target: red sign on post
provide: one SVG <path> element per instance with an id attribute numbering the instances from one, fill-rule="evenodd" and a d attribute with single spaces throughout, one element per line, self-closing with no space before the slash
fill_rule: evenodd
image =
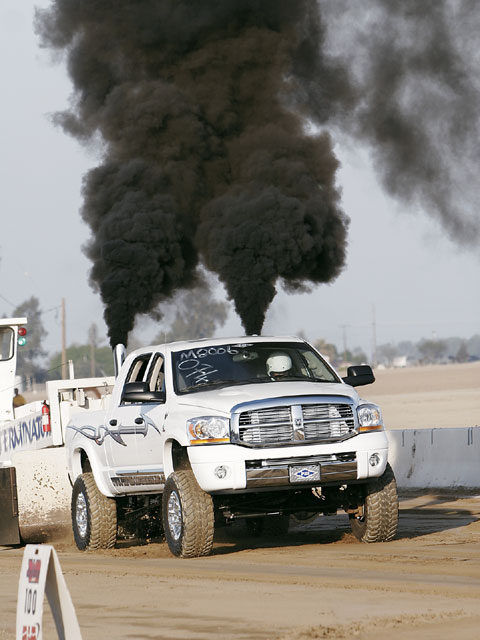
<path id="1" fill-rule="evenodd" d="M 41 560 L 29 559 L 28 562 L 27 578 L 29 583 L 38 583 L 39 581 L 40 572 L 41 564 Z"/>
<path id="2" fill-rule="evenodd" d="M 22 632 L 22 640 L 38 640 L 39 637 L 38 632 L 39 634 L 39 629 L 38 625 L 35 625 L 34 627 L 23 625 Z"/>

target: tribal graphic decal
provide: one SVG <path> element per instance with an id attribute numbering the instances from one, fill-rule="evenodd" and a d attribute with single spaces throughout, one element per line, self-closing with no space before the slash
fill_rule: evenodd
<path id="1" fill-rule="evenodd" d="M 160 430 L 148 416 L 141 414 L 142 422 L 132 425 L 126 425 L 118 424 L 113 427 L 102 424 L 99 428 L 97 433 L 97 428 L 87 425 L 81 427 L 77 427 L 69 424 L 67 428 L 79 433 L 89 439 L 94 441 L 98 445 L 102 445 L 108 435 L 117 443 L 123 446 L 127 446 L 122 437 L 124 435 L 142 435 L 146 437 L 150 426 L 160 434 Z"/>

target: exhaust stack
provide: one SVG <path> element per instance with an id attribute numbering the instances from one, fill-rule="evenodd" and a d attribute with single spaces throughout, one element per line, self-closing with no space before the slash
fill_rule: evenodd
<path id="1" fill-rule="evenodd" d="M 122 365 L 125 359 L 126 351 L 126 347 L 122 344 L 118 344 L 113 348 L 114 369 L 114 373 L 115 377 L 118 377 L 119 372 Z"/>

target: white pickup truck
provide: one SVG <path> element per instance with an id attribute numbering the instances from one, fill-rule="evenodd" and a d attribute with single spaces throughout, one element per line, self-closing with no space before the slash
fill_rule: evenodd
<path id="1" fill-rule="evenodd" d="M 333 514 L 342 508 L 348 515 L 354 535 L 363 542 L 387 541 L 395 537 L 398 519 L 398 503 L 395 479 L 387 460 L 388 444 L 379 407 L 361 400 L 353 387 L 374 382 L 372 370 L 366 365 L 350 367 L 343 379 L 308 343 L 295 337 L 256 337 L 180 342 L 138 349 L 118 364 L 118 374 L 107 409 L 77 413 L 67 424 L 65 440 L 70 478 L 73 485 L 72 522 L 76 544 L 80 550 L 114 547 L 118 531 L 128 531 L 134 523 L 156 520 L 162 525 L 169 548 L 175 556 L 192 557 L 210 554 L 215 528 L 242 517 L 252 533 L 287 532 L 290 516 L 303 521 L 320 514 Z"/>

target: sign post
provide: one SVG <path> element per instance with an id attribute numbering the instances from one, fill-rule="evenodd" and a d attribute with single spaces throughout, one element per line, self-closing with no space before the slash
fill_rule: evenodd
<path id="1" fill-rule="evenodd" d="M 19 584 L 17 606 L 16 640 L 42 640 L 43 634 L 43 609 L 44 597 L 46 593 L 53 615 L 59 640 L 81 640 L 81 634 L 73 604 L 61 570 L 60 564 L 55 549 L 50 545 L 27 545 L 24 552 Z"/>

